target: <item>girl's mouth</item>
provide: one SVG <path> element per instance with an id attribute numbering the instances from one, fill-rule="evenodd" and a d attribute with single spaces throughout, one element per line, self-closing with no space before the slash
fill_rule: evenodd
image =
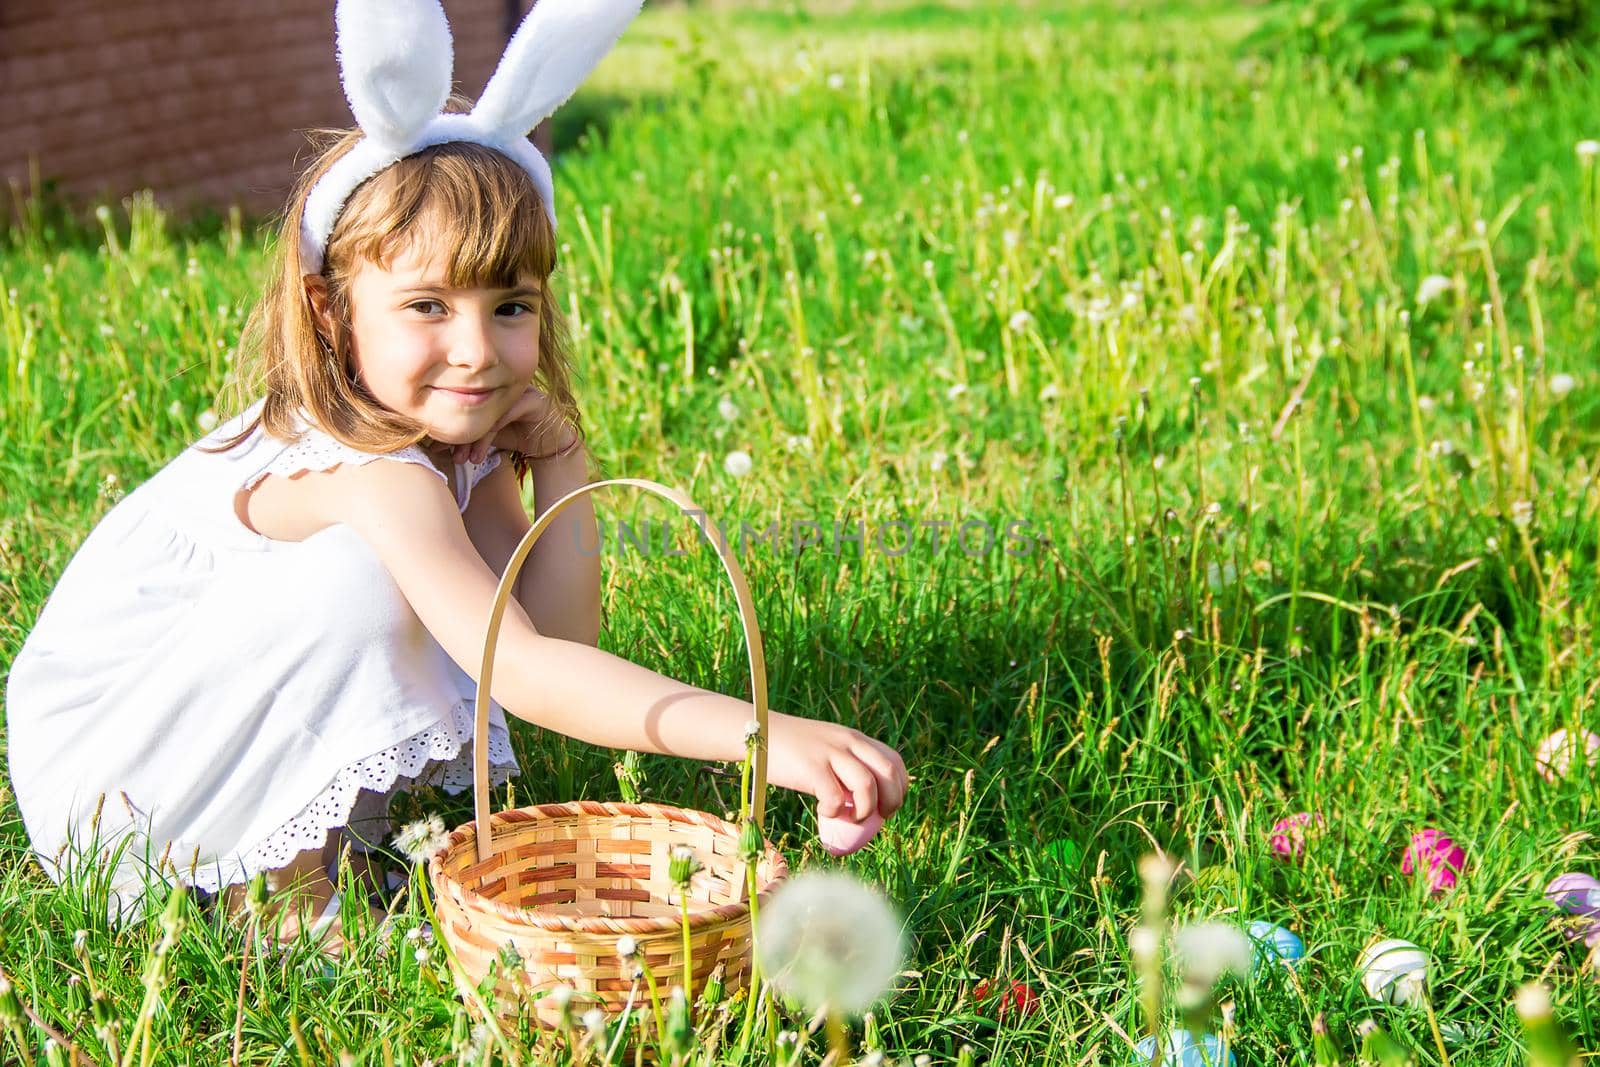
<path id="1" fill-rule="evenodd" d="M 476 406 L 485 402 L 494 394 L 495 390 L 491 389 L 477 390 L 458 390 L 441 387 L 433 387 L 439 392 L 467 406 Z"/>

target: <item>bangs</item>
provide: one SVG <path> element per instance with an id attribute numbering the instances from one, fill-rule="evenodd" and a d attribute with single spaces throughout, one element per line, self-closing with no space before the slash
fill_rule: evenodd
<path id="1" fill-rule="evenodd" d="M 348 203 L 329 246 L 330 258 L 336 242 L 356 257 L 387 267 L 396 255 L 413 246 L 423 255 L 442 263 L 451 288 L 512 288 L 527 274 L 545 280 L 556 267 L 556 239 L 542 200 L 527 173 L 509 157 L 489 147 L 469 142 L 451 142 L 431 147 L 394 164 L 362 186 Z"/>

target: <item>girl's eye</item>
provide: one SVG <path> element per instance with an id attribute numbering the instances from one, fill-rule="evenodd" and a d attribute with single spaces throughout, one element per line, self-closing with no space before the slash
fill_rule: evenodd
<path id="1" fill-rule="evenodd" d="M 409 307 L 424 314 L 429 314 L 431 309 L 438 309 L 442 310 L 442 304 L 436 300 L 422 300 L 412 303 Z"/>
<path id="2" fill-rule="evenodd" d="M 529 304 L 521 302 L 513 302 L 501 305 L 500 310 L 503 312 L 509 309 L 520 309 L 521 312 L 528 314 L 533 314 L 534 310 Z M 522 315 L 518 315 L 514 314 L 509 317 L 525 317 Z"/>
<path id="3" fill-rule="evenodd" d="M 423 315 L 429 314 L 425 307 L 444 307 L 437 301 L 417 301 L 407 306 Z M 519 301 L 512 304 L 501 304 L 502 309 L 506 307 L 519 307 L 529 315 L 534 314 L 533 307 Z M 523 315 L 512 315 L 512 318 L 523 318 Z"/>

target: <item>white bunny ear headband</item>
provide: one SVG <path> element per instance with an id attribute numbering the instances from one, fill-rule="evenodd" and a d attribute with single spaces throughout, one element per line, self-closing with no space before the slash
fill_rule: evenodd
<path id="1" fill-rule="evenodd" d="M 643 0 L 538 0 L 518 28 L 473 110 L 466 114 L 442 114 L 453 79 L 453 48 L 448 22 L 438 0 L 338 0 L 335 15 L 336 45 L 344 91 L 364 137 L 320 177 L 307 196 L 301 219 L 301 256 L 305 271 L 320 272 L 328 238 L 346 201 L 361 183 L 404 157 L 443 142 L 476 142 L 496 149 L 522 166 L 531 177 L 554 227 L 553 183 L 549 163 L 527 138 L 528 132 L 572 95 L 641 8 Z"/>

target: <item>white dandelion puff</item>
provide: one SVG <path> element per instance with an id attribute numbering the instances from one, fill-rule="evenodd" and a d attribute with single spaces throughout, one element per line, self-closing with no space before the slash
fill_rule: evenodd
<path id="1" fill-rule="evenodd" d="M 718 401 L 718 411 L 721 417 L 725 420 L 731 422 L 735 421 L 739 418 L 740 410 L 737 404 L 729 398 L 725 397 Z"/>
<path id="2" fill-rule="evenodd" d="M 624 960 L 630 959 L 637 954 L 638 948 L 636 939 L 630 935 L 624 935 L 616 942 L 616 951 L 618 956 Z"/>
<path id="3" fill-rule="evenodd" d="M 450 837 L 439 814 L 431 814 L 422 819 L 405 825 L 395 837 L 394 842 L 399 849 L 414 864 L 425 863 L 435 853 L 448 846 Z"/>
<path id="4" fill-rule="evenodd" d="M 753 468 L 753 460 L 748 452 L 741 450 L 733 450 L 726 455 L 724 462 L 724 469 L 729 475 L 742 478 L 750 473 Z"/>
<path id="5" fill-rule="evenodd" d="M 1188 982 L 1207 987 L 1212 986 L 1225 974 L 1248 975 L 1253 957 L 1253 951 L 1246 934 L 1231 925 L 1215 922 L 1205 922 L 1182 927 L 1174 934 L 1175 956 L 1181 970 Z"/>
<path id="6" fill-rule="evenodd" d="M 1586 139 L 1576 143 L 1575 151 L 1580 160 L 1593 160 L 1596 156 L 1600 156 L 1600 140 Z"/>
<path id="7" fill-rule="evenodd" d="M 968 390 L 967 384 L 958 382 L 950 386 L 946 391 L 947 399 L 954 400 L 965 394 Z"/>
<path id="8" fill-rule="evenodd" d="M 1027 310 L 1018 310 L 1011 315 L 1008 321 L 1008 327 L 1012 332 L 1019 333 L 1026 331 L 1035 319 Z"/>
<path id="9" fill-rule="evenodd" d="M 1425 306 L 1439 298 L 1452 289 L 1453 285 L 1450 279 L 1442 275 L 1430 274 L 1422 279 L 1418 287 L 1415 299 L 1415 303 L 1420 307 Z"/>
<path id="10" fill-rule="evenodd" d="M 1059 386 L 1053 382 L 1046 385 L 1039 393 L 1038 398 L 1041 402 L 1046 402 L 1054 400 L 1059 397 L 1060 393 Z"/>
<path id="11" fill-rule="evenodd" d="M 1565 373 L 1557 373 L 1549 378 L 1548 389 L 1553 397 L 1562 398 L 1572 392 L 1577 385 L 1573 375 Z"/>
<path id="12" fill-rule="evenodd" d="M 930 458 L 930 469 L 936 472 L 942 470 L 949 458 L 948 453 L 942 450 L 936 450 Z"/>
<path id="13" fill-rule="evenodd" d="M 815 1010 L 824 1009 L 856 1015 L 867 1009 L 887 990 L 900 968 L 904 954 L 901 921 L 891 904 L 877 891 L 843 872 L 806 871 L 784 883 L 760 913 L 760 931 L 757 943 L 763 969 L 777 986 Z"/>

